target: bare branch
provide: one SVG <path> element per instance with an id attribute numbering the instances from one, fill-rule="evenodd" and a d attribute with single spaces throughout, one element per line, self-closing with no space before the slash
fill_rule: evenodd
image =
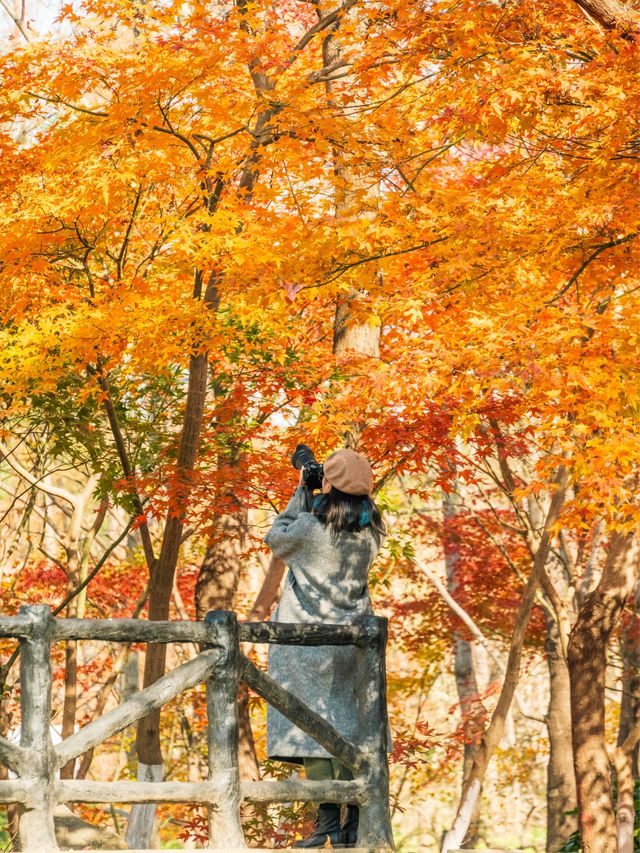
<path id="1" fill-rule="evenodd" d="M 0 443 L 0 457 L 5 460 L 10 467 L 33 487 L 53 497 L 57 497 L 67 502 L 75 509 L 77 504 L 77 497 L 63 488 L 54 486 L 44 480 L 46 478 L 39 478 L 35 477 L 20 464 L 12 455 L 13 451 L 8 448 L 2 443 Z"/>
<path id="2" fill-rule="evenodd" d="M 22 17 L 17 17 L 4 0 L 0 0 L 0 4 L 7 14 L 11 19 L 20 33 L 29 44 L 31 41 L 23 25 Z M 22 11 L 24 15 L 24 6 Z"/>
<path id="3" fill-rule="evenodd" d="M 417 558 L 410 558 L 411 562 L 427 577 L 436 589 L 438 593 L 452 611 L 465 625 L 490 656 L 502 674 L 506 676 L 506 668 L 501 657 L 495 650 L 493 646 L 487 639 L 470 615 L 454 599 L 441 579 Z M 524 707 L 517 693 L 514 700 L 523 716 L 541 723 L 546 723 L 544 718 L 534 714 Z"/>
<path id="4" fill-rule="evenodd" d="M 32 97 L 46 102 L 65 106 L 75 111 L 98 117 L 109 117 L 108 113 L 101 111 L 95 111 L 66 101 L 58 96 L 53 97 L 47 96 L 30 91 L 26 93 Z"/>

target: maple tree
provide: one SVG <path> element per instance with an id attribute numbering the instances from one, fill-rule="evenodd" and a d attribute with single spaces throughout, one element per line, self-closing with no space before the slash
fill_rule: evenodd
<path id="1" fill-rule="evenodd" d="M 586 610 L 566 618 L 557 605 L 565 591 L 547 559 L 560 526 L 577 550 L 597 524 L 607 525 L 612 543 L 638 530 L 638 413 L 637 152 L 636 15 L 617 3 L 520 2 L 512 6 L 405 2 L 310 4 L 241 2 L 136 4 L 91 0 L 63 7 L 59 37 L 14 47 L 2 57 L 0 168 L 3 182 L 0 286 L 2 419 L 7 458 L 19 449 L 11 434 L 44 426 L 52 455 L 72 460 L 137 529 L 150 581 L 149 618 L 167 618 L 181 546 L 191 539 L 207 543 L 197 588 L 199 612 L 236 600 L 250 527 L 245 512 L 281 502 L 292 484 L 287 451 L 301 438 L 313 443 L 320 455 L 346 440 L 356 441 L 374 462 L 382 492 L 401 476 L 418 497 L 475 486 L 493 471 L 532 553 L 523 571 L 528 590 L 513 661 L 520 657 L 539 582 L 565 659 L 572 620 L 583 626 Z M 159 714 L 140 725 L 137 754 L 144 765 L 161 765 Z M 145 685 L 165 670 L 164 647 L 147 652 Z M 602 744 L 603 813 L 615 814 Z M 466 556 L 466 567 L 479 593 L 487 579 Z M 622 605 L 634 581 L 630 574 L 613 596 Z M 490 577 L 504 595 L 513 595 L 512 580 Z M 464 606 L 465 573 L 450 591 Z M 555 481 L 563 485 L 544 533 Z M 501 546 L 519 565 L 521 542 Z M 497 739 L 513 694 L 504 693 Z M 543 518 L 518 508 L 540 502 Z M 527 476 L 510 468 L 526 456 Z M 584 699 L 576 676 L 574 710 Z M 583 836 L 587 809 L 579 787 Z M 70 566 L 69 589 L 79 580 Z"/>

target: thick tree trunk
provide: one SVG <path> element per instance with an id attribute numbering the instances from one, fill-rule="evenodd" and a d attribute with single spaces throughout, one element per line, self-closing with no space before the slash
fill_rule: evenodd
<path id="1" fill-rule="evenodd" d="M 374 326 L 366 323 L 354 322 L 352 315 L 352 304 L 358 297 L 358 292 L 353 290 L 338 300 L 335 313 L 333 346 L 334 354 L 338 356 L 349 350 L 375 358 L 380 358 L 380 326 Z"/>
<path id="2" fill-rule="evenodd" d="M 550 683 L 550 690 L 547 723 L 550 750 L 547 771 L 547 838 L 546 847 L 547 853 L 557 853 L 571 834 L 577 829 L 577 817 L 566 813 L 576 808 L 576 787 L 572 756 L 570 686 L 568 668 L 562 652 L 557 623 L 553 617 L 547 614 L 547 637 L 545 646 Z"/>
<path id="3" fill-rule="evenodd" d="M 463 789 L 470 776 L 477 750 L 477 741 L 481 733 L 477 721 L 478 717 L 484 714 L 484 708 L 480 700 L 473 658 L 473 642 L 458 627 L 451 633 L 454 649 L 454 670 L 457 691 L 460 703 L 464 735 L 464 750 L 462 783 Z M 455 599 L 460 583 L 461 559 L 460 548 L 460 538 L 455 525 L 455 521 L 459 511 L 459 496 L 456 492 L 443 492 L 443 546 L 448 590 Z M 461 844 L 461 848 L 474 848 L 477 842 L 481 802 L 481 788 L 470 818 L 468 830 Z"/>
<path id="4" fill-rule="evenodd" d="M 605 736 L 605 684 L 607 645 L 633 586 L 633 568 L 628 558 L 632 536 L 614 532 L 610 538 L 608 552 L 601 579 L 596 589 L 586 597 L 570 636 L 568 654 L 571 687 L 572 733 L 582 847 L 584 853 L 601 853 L 605 850 L 614 853 L 618 849 L 616 819 L 613 802 L 611 771 Z"/>
<path id="5" fill-rule="evenodd" d="M 636 582 L 632 619 L 622 632 L 621 645 L 621 655 L 623 667 L 621 708 L 615 762 L 618 793 L 616 818 L 619 853 L 633 853 L 634 803 L 634 787 L 639 775 L 640 768 L 638 762 L 640 742 L 640 622 L 639 610 L 640 583 Z"/>
<path id="6" fill-rule="evenodd" d="M 242 570 L 242 555 L 245 545 L 247 530 L 247 511 L 237 502 L 237 511 L 216 516 L 214 524 L 215 536 L 209 543 L 199 571 L 195 589 L 196 618 L 201 621 L 209 610 L 232 610 Z"/>
<path id="7" fill-rule="evenodd" d="M 591 18 L 607 30 L 616 30 L 628 38 L 637 38 L 640 33 L 640 23 L 634 11 L 616 0 L 574 0 L 581 9 Z"/>

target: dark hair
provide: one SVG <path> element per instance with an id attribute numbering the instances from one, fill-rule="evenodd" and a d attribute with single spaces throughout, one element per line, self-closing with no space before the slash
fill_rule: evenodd
<path id="1" fill-rule="evenodd" d="M 386 531 L 380 512 L 372 499 L 366 495 L 353 495 L 343 492 L 332 486 L 331 490 L 327 493 L 320 493 L 313 500 L 313 512 L 320 521 L 331 528 L 332 533 L 336 535 L 342 531 L 357 532 L 370 527 L 379 546 Z"/>

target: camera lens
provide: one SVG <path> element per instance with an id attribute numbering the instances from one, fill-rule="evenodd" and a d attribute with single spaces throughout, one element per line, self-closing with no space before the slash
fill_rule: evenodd
<path id="1" fill-rule="evenodd" d="M 310 462 L 316 462 L 315 457 L 310 447 L 304 444 L 298 444 L 291 457 L 291 462 L 294 468 L 299 470 L 305 465 Z"/>

